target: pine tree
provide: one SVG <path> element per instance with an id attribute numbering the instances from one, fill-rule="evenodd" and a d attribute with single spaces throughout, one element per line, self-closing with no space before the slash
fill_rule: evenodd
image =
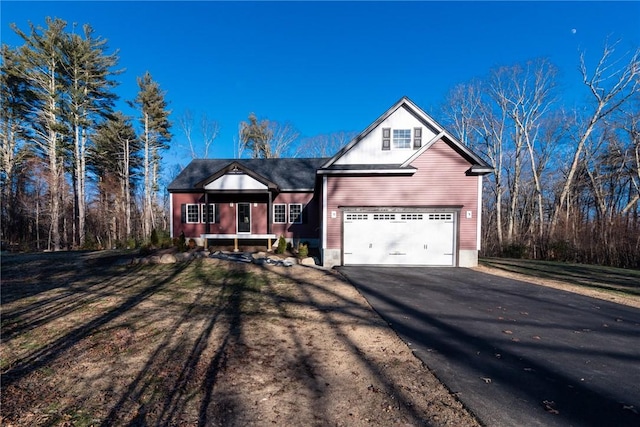
<path id="1" fill-rule="evenodd" d="M 74 231 L 73 236 L 75 244 L 83 246 L 85 238 L 86 185 L 86 156 L 88 137 L 97 123 L 112 112 L 114 101 L 117 97 L 111 90 L 117 84 L 108 78 L 118 73 L 110 70 L 118 63 L 117 53 L 106 54 L 106 40 L 94 37 L 92 28 L 88 25 L 83 25 L 83 37 L 74 33 L 70 34 L 65 40 L 63 65 L 68 89 L 65 99 L 65 111 L 70 129 L 71 142 L 71 151 L 74 198 Z"/>
<path id="2" fill-rule="evenodd" d="M 117 111 L 112 118 L 98 126 L 94 139 L 95 143 L 90 152 L 90 167 L 96 176 L 99 183 L 111 181 L 117 181 L 120 192 L 119 196 L 114 196 L 115 210 L 118 215 L 118 232 L 116 238 L 123 241 L 131 237 L 132 233 L 131 219 L 132 193 L 133 184 L 142 163 L 140 156 L 141 145 L 129 118 Z M 102 193 L 104 189 L 99 184 L 98 189 Z M 104 199 L 108 196 L 104 195 L 100 198 Z"/>
<path id="3" fill-rule="evenodd" d="M 241 152 L 245 149 L 250 150 L 253 158 L 278 158 L 283 156 L 286 152 L 290 150 L 299 137 L 299 133 L 294 126 L 289 123 L 283 124 L 265 119 L 259 121 L 253 112 L 248 117 L 248 122 L 240 122 L 240 134 Z"/>
<path id="4" fill-rule="evenodd" d="M 12 29 L 26 42 L 20 49 L 19 59 L 23 64 L 20 77 L 26 80 L 33 95 L 27 100 L 31 116 L 32 140 L 47 164 L 49 179 L 48 178 L 50 224 L 48 245 L 50 249 L 61 250 L 61 237 L 60 228 L 62 193 L 64 179 L 64 160 L 62 148 L 65 127 L 62 122 L 61 99 L 64 93 L 64 81 L 61 75 L 61 65 L 63 57 L 62 47 L 64 42 L 66 22 L 62 20 L 46 18 L 47 28 L 36 27 L 31 23 L 29 36 L 14 25 Z"/>
<path id="5" fill-rule="evenodd" d="M 15 225 L 15 203 L 14 199 L 15 173 L 20 167 L 21 162 L 27 152 L 25 148 L 25 141 L 28 135 L 26 129 L 28 110 L 29 89 L 21 71 L 22 65 L 17 51 L 3 44 L 1 53 L 2 59 L 0 66 L 0 99 L 2 99 L 2 108 L 0 108 L 0 205 L 1 213 L 0 218 L 2 236 L 3 240 L 7 238 L 14 240 L 20 237 L 16 234 L 19 230 Z"/>
<path id="6" fill-rule="evenodd" d="M 273 136 L 273 132 L 270 128 L 270 122 L 265 119 L 259 122 L 254 112 L 250 113 L 247 122 L 241 122 L 240 127 L 240 139 L 244 148 L 250 150 L 252 158 L 270 158 L 270 142 Z"/>
<path id="7" fill-rule="evenodd" d="M 150 73 L 146 72 L 144 76 L 138 78 L 139 93 L 132 105 L 138 109 L 141 115 L 140 120 L 142 127 L 142 133 L 140 137 L 143 147 L 143 168 L 144 190 L 142 221 L 142 231 L 144 237 L 148 237 L 155 226 L 155 210 L 157 206 L 157 192 L 159 188 L 159 179 L 161 155 L 161 150 L 166 149 L 171 138 L 170 129 L 171 125 L 168 119 L 170 112 L 167 108 L 167 103 L 165 99 L 165 94 L 160 88 L 159 84 L 153 80 Z"/>

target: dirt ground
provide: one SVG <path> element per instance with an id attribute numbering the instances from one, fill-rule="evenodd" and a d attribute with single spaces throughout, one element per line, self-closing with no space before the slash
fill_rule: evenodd
<path id="1" fill-rule="evenodd" d="M 289 426 L 478 426 L 478 422 L 418 359 L 370 307 L 354 287 L 332 272 L 301 266 L 285 267 L 261 266 L 205 258 L 172 265 L 124 265 L 118 257 L 93 253 L 8 256 L 2 258 L 2 340 L 0 347 L 2 426 L 67 425 L 260 426 L 268 425 Z"/>

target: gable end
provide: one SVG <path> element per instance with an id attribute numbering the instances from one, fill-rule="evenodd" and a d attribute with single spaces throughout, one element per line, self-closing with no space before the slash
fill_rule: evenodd
<path id="1" fill-rule="evenodd" d="M 245 167 L 238 162 L 234 161 L 225 167 L 216 172 L 212 175 L 201 181 L 196 184 L 194 188 L 203 188 L 224 176 L 228 174 L 241 173 L 245 174 L 261 184 L 265 185 L 269 189 L 278 189 L 277 185 L 259 174 Z"/>

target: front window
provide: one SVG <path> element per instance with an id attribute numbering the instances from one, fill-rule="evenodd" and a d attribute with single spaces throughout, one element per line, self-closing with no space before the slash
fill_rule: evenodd
<path id="1" fill-rule="evenodd" d="M 214 223 L 215 221 L 215 205 L 213 204 L 202 204 L 202 222 L 204 223 L 208 222 L 209 223 Z"/>
<path id="2" fill-rule="evenodd" d="M 407 149 L 411 148 L 411 129 L 393 129 L 393 149 Z"/>
<path id="3" fill-rule="evenodd" d="M 199 223 L 200 221 L 200 205 L 198 204 L 187 204 L 186 207 L 186 222 L 189 223 Z"/>
<path id="4" fill-rule="evenodd" d="M 284 204 L 274 204 L 273 207 L 273 211 L 274 215 L 273 220 L 274 223 L 286 223 L 286 205 Z"/>
<path id="5" fill-rule="evenodd" d="M 289 207 L 289 222 L 291 223 L 298 224 L 302 223 L 302 204 L 290 204 Z"/>

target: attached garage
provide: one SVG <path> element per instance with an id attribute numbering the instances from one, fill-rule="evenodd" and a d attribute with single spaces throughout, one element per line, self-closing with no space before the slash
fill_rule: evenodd
<path id="1" fill-rule="evenodd" d="M 387 210 L 363 211 L 343 211 L 343 265 L 401 265 L 424 266 L 455 266 L 456 258 L 456 223 L 458 215 L 457 211 L 427 211 L 405 210 L 391 208 Z"/>

